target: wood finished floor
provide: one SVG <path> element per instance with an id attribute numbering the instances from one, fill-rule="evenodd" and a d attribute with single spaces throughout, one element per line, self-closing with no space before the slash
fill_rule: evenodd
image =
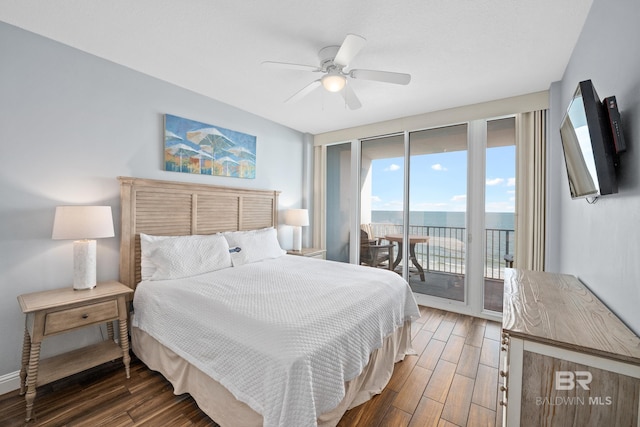
<path id="1" fill-rule="evenodd" d="M 498 409 L 498 399 L 500 347 L 500 335 L 501 327 L 499 323 L 420 306 L 421 316 L 412 327 L 413 346 L 417 353 L 396 364 L 392 378 L 382 393 L 369 401 L 347 412 L 337 427 L 371 426 L 376 427 L 439 427 L 470 426 L 501 427 L 503 414 Z"/>
<path id="2" fill-rule="evenodd" d="M 380 395 L 346 413 L 340 422 L 338 427 L 405 427 L 501 426 L 501 412 L 495 410 L 498 406 L 498 379 L 500 327 L 498 323 L 420 306 L 422 317 L 414 323 L 412 330 L 414 348 L 418 354 L 406 357 L 404 361 L 397 364 L 390 382 Z M 171 385 L 159 374 L 150 370 L 134 357 L 132 363 L 130 380 L 125 378 L 121 363 L 108 364 L 90 371 L 39 388 L 34 407 L 35 418 L 28 426 L 215 426 L 214 422 L 201 411 L 189 395 L 174 396 Z M 24 426 L 24 398 L 16 391 L 0 396 L 0 427 Z"/>

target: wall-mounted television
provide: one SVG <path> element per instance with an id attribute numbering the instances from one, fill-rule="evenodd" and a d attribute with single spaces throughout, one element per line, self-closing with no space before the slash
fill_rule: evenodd
<path id="1" fill-rule="evenodd" d="M 579 83 L 562 122 L 560 131 L 571 195 L 572 198 L 596 198 L 602 195 L 617 193 L 618 189 L 616 177 L 617 155 L 612 126 L 616 128 L 622 145 L 618 151 L 622 151 L 624 143 L 620 129 L 619 116 L 616 103 L 611 106 L 605 105 L 601 102 L 591 81 L 587 80 Z M 607 108 L 615 108 L 610 113 Z"/>

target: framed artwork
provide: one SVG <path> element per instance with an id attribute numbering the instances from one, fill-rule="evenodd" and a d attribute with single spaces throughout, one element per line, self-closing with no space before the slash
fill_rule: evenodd
<path id="1" fill-rule="evenodd" d="M 177 172 L 254 179 L 256 167 L 256 137 L 251 135 L 171 115 L 165 113 L 164 158 L 165 170 Z"/>

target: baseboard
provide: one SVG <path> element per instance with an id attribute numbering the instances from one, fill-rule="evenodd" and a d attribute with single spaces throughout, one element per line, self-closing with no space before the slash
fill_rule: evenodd
<path id="1" fill-rule="evenodd" d="M 20 381 L 19 370 L 11 373 L 0 376 L 0 395 L 16 390 L 20 388 Z"/>

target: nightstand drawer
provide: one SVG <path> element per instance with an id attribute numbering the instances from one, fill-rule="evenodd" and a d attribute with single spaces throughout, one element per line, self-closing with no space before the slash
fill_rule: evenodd
<path id="1" fill-rule="evenodd" d="M 44 335 L 49 335 L 96 323 L 103 322 L 114 319 L 118 317 L 118 305 L 116 300 L 112 300 L 103 302 L 51 313 L 47 313 L 45 322 Z"/>

